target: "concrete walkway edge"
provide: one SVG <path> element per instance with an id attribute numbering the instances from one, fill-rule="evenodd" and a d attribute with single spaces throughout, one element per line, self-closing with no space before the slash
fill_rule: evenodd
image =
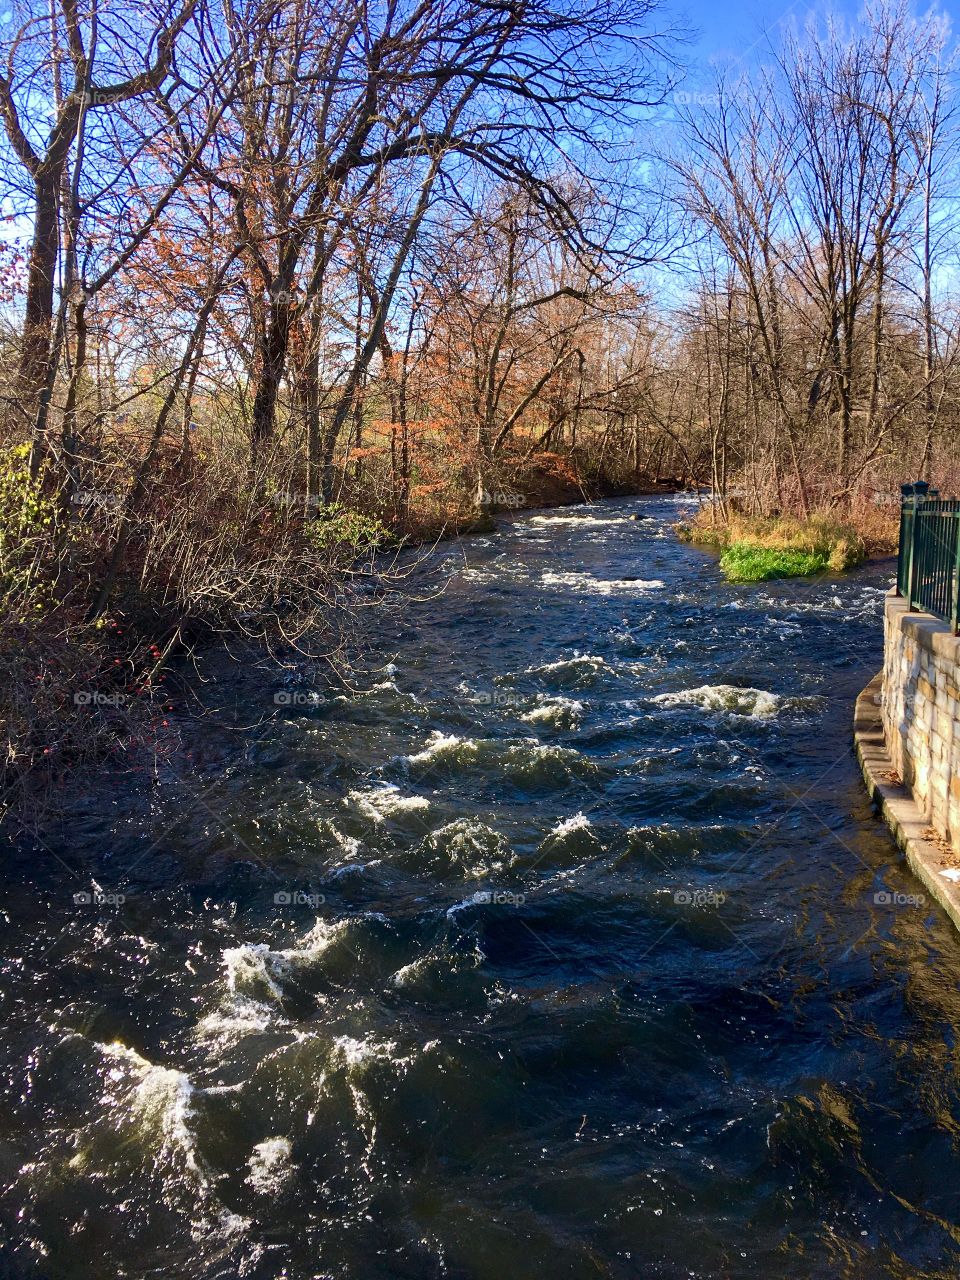
<path id="1" fill-rule="evenodd" d="M 917 805 L 908 787 L 894 781 L 893 767 L 885 744 L 880 707 L 883 673 L 879 672 L 858 697 L 854 717 L 854 738 L 857 755 L 868 791 L 894 836 L 912 871 L 960 931 L 960 883 L 945 875 L 945 852 L 938 843 L 928 838 L 931 823 Z"/>

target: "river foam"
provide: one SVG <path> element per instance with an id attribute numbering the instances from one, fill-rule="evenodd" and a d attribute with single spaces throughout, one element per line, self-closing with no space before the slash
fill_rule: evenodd
<path id="1" fill-rule="evenodd" d="M 566 515 L 540 515 L 531 517 L 527 523 L 548 528 L 552 526 L 561 527 L 565 526 L 576 527 L 614 526 L 633 523 L 631 516 L 602 516 L 589 512 L 584 512 L 580 514 Z"/>
<path id="2" fill-rule="evenodd" d="M 430 801 L 425 797 L 403 795 L 396 784 L 383 783 L 379 785 L 348 792 L 347 801 L 355 806 L 361 814 L 376 825 L 398 815 L 424 811 L 430 807 Z"/>
<path id="3" fill-rule="evenodd" d="M 475 740 L 452 734 L 447 734 L 435 729 L 430 735 L 425 746 L 420 750 L 405 757 L 405 762 L 409 765 L 426 765 L 448 760 L 460 763 L 475 756 L 480 746 Z"/>
<path id="4" fill-rule="evenodd" d="M 135 1050 L 117 1041 L 96 1045 L 106 1060 L 114 1064 L 106 1072 L 112 1084 L 125 1084 L 128 1090 L 126 1098 L 127 1115 L 142 1138 L 156 1144 L 161 1154 L 182 1161 L 189 1170 L 200 1175 L 191 1124 L 194 1118 L 195 1089 L 188 1075 L 183 1071 L 151 1063 Z"/>
<path id="5" fill-rule="evenodd" d="M 587 594 L 595 594 L 607 596 L 620 593 L 632 593 L 641 594 L 663 589 L 665 583 L 659 579 L 626 578 L 622 579 L 602 579 L 583 572 L 563 572 L 547 571 L 542 574 L 541 581 L 544 586 L 569 588 Z"/>
<path id="6" fill-rule="evenodd" d="M 478 878 L 502 871 L 514 861 L 510 847 L 504 837 L 476 816 L 457 819 L 442 826 L 429 834 L 422 843 L 421 851 L 434 871 L 443 872 L 457 871 L 464 875 Z"/>
<path id="7" fill-rule="evenodd" d="M 584 713 L 584 703 L 579 700 L 557 695 L 552 696 L 539 693 L 537 697 L 537 704 L 531 709 L 521 715 L 520 719 L 533 724 L 544 724 L 554 728 L 567 729 L 576 727 Z"/>
<path id="8" fill-rule="evenodd" d="M 719 712 L 755 719 L 768 719 L 776 717 L 784 701 L 778 694 L 751 687 L 740 687 L 727 684 L 718 684 L 659 694 L 651 700 L 658 705 L 668 708 L 690 706 L 699 707 L 706 711 Z"/>
<path id="9" fill-rule="evenodd" d="M 245 1181 L 257 1195 L 276 1196 L 282 1192 L 294 1176 L 296 1171 L 292 1161 L 292 1145 L 287 1137 L 271 1137 L 255 1145 L 248 1162 L 248 1171 Z"/>

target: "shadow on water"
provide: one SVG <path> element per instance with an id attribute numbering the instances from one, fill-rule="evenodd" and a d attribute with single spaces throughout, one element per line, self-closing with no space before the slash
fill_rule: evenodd
<path id="1" fill-rule="evenodd" d="M 713 558 L 673 540 L 674 501 L 648 498 L 516 518 L 498 535 L 441 547 L 435 567 L 447 586 L 388 624 L 377 645 L 383 667 L 357 694 L 291 695 L 274 715 L 274 688 L 243 692 L 236 723 L 268 722 L 246 732 L 209 729 L 191 761 L 171 762 L 148 787 L 103 781 L 56 841 L 7 860 L 0 1180 L 8 1240 L 0 1275 L 64 1277 L 452 1277 L 456 1280 L 661 1277 L 944 1277 L 958 1274 L 958 939 L 899 863 L 860 786 L 849 742 L 853 699 L 880 665 L 882 597 L 891 569 L 874 564 L 844 578 L 736 587 L 721 583 Z"/>

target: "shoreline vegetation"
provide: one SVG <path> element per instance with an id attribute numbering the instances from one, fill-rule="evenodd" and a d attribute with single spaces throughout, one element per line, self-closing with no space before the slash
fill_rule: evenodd
<path id="1" fill-rule="evenodd" d="M 732 512 L 724 520 L 715 507 L 703 507 L 691 521 L 676 526 L 682 540 L 718 551 L 720 567 L 726 579 L 733 583 L 754 583 L 783 578 L 814 576 L 830 572 L 841 573 L 862 564 L 868 557 L 896 553 L 899 527 L 899 513 L 896 507 L 885 513 L 877 510 L 844 519 L 832 513 L 817 513 L 808 517 L 748 515 Z"/>

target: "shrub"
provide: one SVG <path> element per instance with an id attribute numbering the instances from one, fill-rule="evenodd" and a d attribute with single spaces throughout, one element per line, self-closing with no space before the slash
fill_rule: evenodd
<path id="1" fill-rule="evenodd" d="M 19 444 L 0 453 L 0 600 L 13 611 L 26 617 L 39 610 L 49 601 L 50 585 L 48 570 L 54 546 L 56 507 L 54 500 L 43 493 L 41 481 L 32 479 L 29 472 L 29 444 Z"/>
<path id="2" fill-rule="evenodd" d="M 351 559 L 379 549 L 388 544 L 392 539 L 391 533 L 380 520 L 345 507 L 337 503 L 320 505 L 316 511 L 316 518 L 307 524 L 306 535 L 313 548 L 327 552 L 344 553 Z"/>

